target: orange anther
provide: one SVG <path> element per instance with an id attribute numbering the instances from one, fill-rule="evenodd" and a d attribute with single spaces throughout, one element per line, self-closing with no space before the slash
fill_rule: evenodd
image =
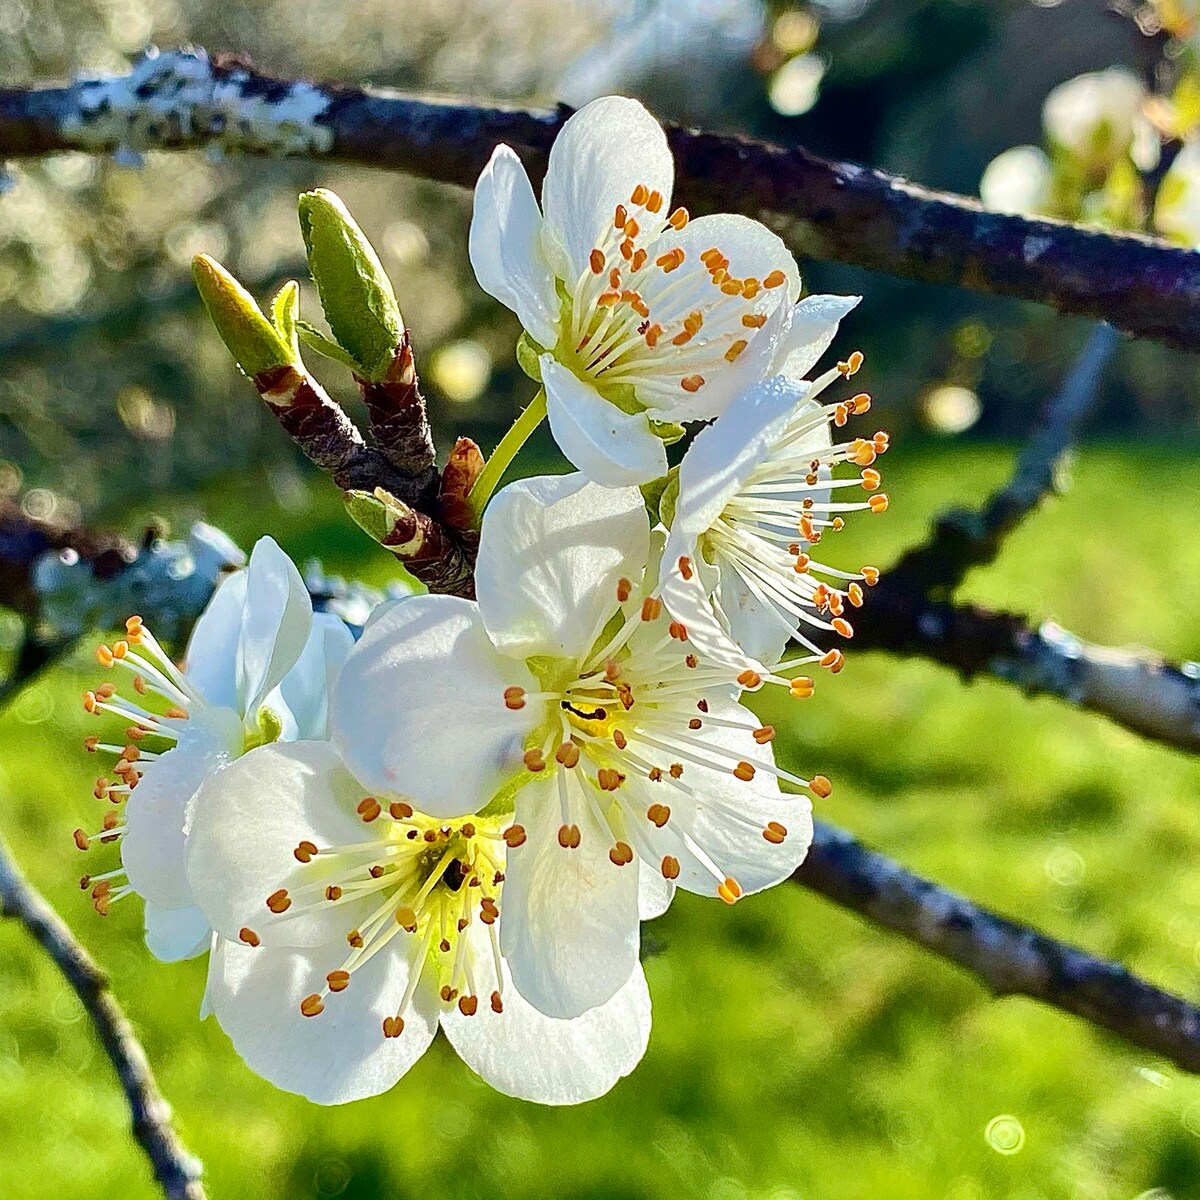
<path id="1" fill-rule="evenodd" d="M 681 206 L 674 210 L 668 220 L 669 224 L 678 231 L 683 229 L 688 222 L 689 216 L 687 209 Z"/>
<path id="2" fill-rule="evenodd" d="M 763 281 L 763 288 L 772 289 L 782 286 L 786 281 L 786 276 L 783 271 L 777 269 L 768 274 Z"/>
<path id="3" fill-rule="evenodd" d="M 82 851 L 87 851 L 90 847 L 90 840 L 82 828 L 78 828 L 73 831 L 72 837 L 77 848 Z"/>
<path id="4" fill-rule="evenodd" d="M 834 630 L 842 637 L 849 638 L 853 637 L 853 628 L 849 622 L 843 617 L 835 617 L 831 623 Z"/>
<path id="5" fill-rule="evenodd" d="M 523 762 L 527 770 L 533 773 L 537 773 L 545 770 L 545 763 L 541 749 L 534 748 L 525 752 L 523 756 Z"/>
<path id="6" fill-rule="evenodd" d="M 458 1001 L 458 1007 L 463 1016 L 472 1016 L 476 1014 L 478 1007 L 478 999 L 473 995 L 462 995 Z"/>
<path id="7" fill-rule="evenodd" d="M 514 711 L 522 709 L 525 705 L 525 690 L 518 686 L 510 686 L 504 690 L 504 701 L 507 708 Z"/>
<path id="8" fill-rule="evenodd" d="M 300 1005 L 300 1012 L 306 1017 L 314 1017 L 320 1014 L 324 1010 L 324 1006 L 323 1002 L 318 994 L 311 994 L 304 999 Z"/>
<path id="9" fill-rule="evenodd" d="M 345 990 L 350 981 L 350 972 L 340 969 L 329 972 L 325 978 L 331 992 L 337 993 Z"/>
<path id="10" fill-rule="evenodd" d="M 732 343 L 726 351 L 724 356 L 727 361 L 734 362 L 743 353 L 749 343 L 743 339 L 739 339 Z"/>
<path id="11" fill-rule="evenodd" d="M 848 586 L 847 591 L 847 595 L 850 602 L 854 607 L 861 607 L 864 601 L 864 595 L 861 586 L 855 582 L 851 582 Z"/>
<path id="12" fill-rule="evenodd" d="M 652 213 L 658 213 L 663 208 L 664 198 L 661 192 L 655 190 L 650 192 L 649 196 L 645 203 L 645 207 Z"/>
<path id="13" fill-rule="evenodd" d="M 402 1017 L 396 1016 L 390 1016 L 383 1019 L 382 1026 L 384 1036 L 389 1039 L 399 1037 L 403 1031 L 404 1027 L 404 1021 Z"/>
<path id="14" fill-rule="evenodd" d="M 761 676 L 755 671 L 751 669 L 746 669 L 737 676 L 737 681 L 742 688 L 751 690 L 760 686 L 762 682 Z"/>
<path id="15" fill-rule="evenodd" d="M 409 906 L 405 905 L 398 907 L 395 911 L 394 916 L 397 923 L 404 929 L 409 932 L 415 932 L 417 928 L 417 916 L 415 910 Z"/>
<path id="16" fill-rule="evenodd" d="M 741 319 L 742 325 L 747 328 L 760 328 L 765 324 L 767 319 L 766 314 L 760 313 L 753 313 L 749 314 L 744 314 Z"/>
<path id="17" fill-rule="evenodd" d="M 686 556 L 680 556 L 677 563 L 680 574 L 685 581 L 690 580 L 693 576 L 694 572 L 691 560 Z"/>
<path id="18" fill-rule="evenodd" d="M 754 778 L 756 772 L 754 767 L 751 763 L 744 761 L 740 761 L 733 770 L 734 776 L 740 780 L 748 782 Z"/>
<path id="19" fill-rule="evenodd" d="M 680 865 L 678 861 L 674 856 L 666 855 L 661 861 L 660 868 L 662 876 L 670 881 L 678 878 L 680 871 Z"/>
<path id="20" fill-rule="evenodd" d="M 389 813 L 392 818 L 396 820 L 405 820 L 412 817 L 413 813 L 413 808 L 408 804 L 402 801 L 396 801 L 389 804 Z"/>
<path id="21" fill-rule="evenodd" d="M 649 806 L 647 810 L 647 819 L 656 826 L 661 828 L 666 824 L 670 817 L 671 811 L 669 807 L 663 804 L 656 803 Z M 658 776 L 661 778 L 661 771 Z"/>
<path id="22" fill-rule="evenodd" d="M 381 815 L 382 809 L 378 801 L 373 797 L 367 796 L 357 805 L 357 811 L 364 823 L 371 823 Z"/>
<path id="23" fill-rule="evenodd" d="M 590 269 L 594 274 L 599 275 L 603 272 L 606 260 L 604 255 L 597 247 L 590 251 L 589 260 Z"/>
<path id="24" fill-rule="evenodd" d="M 559 745 L 555 752 L 555 759 L 561 765 L 567 768 L 574 768 L 580 760 L 580 749 L 573 741 L 566 741 Z"/>
<path id="25" fill-rule="evenodd" d="M 620 204 L 616 206 L 614 217 L 614 228 L 623 229 L 628 219 L 628 212 L 625 206 Z"/>
<path id="26" fill-rule="evenodd" d="M 267 899 L 266 904 L 270 911 L 276 914 L 280 914 L 286 911 L 291 905 L 292 901 L 286 889 L 279 889 L 270 895 Z"/>
<path id="27" fill-rule="evenodd" d="M 690 393 L 695 393 L 702 387 L 705 381 L 703 376 L 696 374 L 682 378 L 680 382 L 682 389 Z"/>
<path id="28" fill-rule="evenodd" d="M 863 566 L 860 572 L 864 581 L 869 587 L 873 587 L 878 583 L 880 576 L 880 572 L 878 568 L 873 566 Z"/>
<path id="29" fill-rule="evenodd" d="M 641 620 L 644 622 L 652 622 L 660 617 L 662 610 L 662 604 L 660 600 L 654 597 L 646 597 L 643 601 L 641 611 Z"/>
<path id="30" fill-rule="evenodd" d="M 811 678 L 805 677 L 796 677 L 791 680 L 789 686 L 790 695 L 794 698 L 801 699 L 806 699 L 813 695 L 815 688 L 814 682 Z"/>
<path id="31" fill-rule="evenodd" d="M 635 187 L 631 195 L 631 203 L 638 206 L 645 205 L 649 196 L 649 191 L 645 184 L 639 183 Z"/>
<path id="32" fill-rule="evenodd" d="M 258 947 L 261 943 L 261 939 L 253 930 L 248 927 L 242 927 L 239 931 L 239 939 L 245 944 L 252 947 Z"/>
<path id="33" fill-rule="evenodd" d="M 618 841 L 609 852 L 610 861 L 616 866 L 622 866 L 632 862 L 634 857 L 632 849 L 628 844 L 622 841 Z"/>
<path id="34" fill-rule="evenodd" d="M 868 504 L 872 512 L 878 514 L 885 512 L 887 510 L 889 503 L 887 495 L 883 493 L 878 493 L 869 498 Z"/>
<path id="35" fill-rule="evenodd" d="M 742 889 L 735 879 L 728 877 L 717 887 L 717 895 L 726 903 L 732 905 L 742 896 Z"/>
<path id="36" fill-rule="evenodd" d="M 757 743 L 761 745 L 769 743 L 775 738 L 776 734 L 775 728 L 770 725 L 765 725 L 754 730 L 752 735 Z"/>
<path id="37" fill-rule="evenodd" d="M 299 862 L 307 864 L 318 852 L 318 848 L 312 841 L 304 840 L 299 843 L 293 852 L 295 857 Z"/>
<path id="38" fill-rule="evenodd" d="M 597 781 L 601 790 L 612 792 L 617 790 L 626 777 L 613 768 L 600 768 L 597 775 Z"/>
<path id="39" fill-rule="evenodd" d="M 816 795 L 821 798 L 827 798 L 832 792 L 832 785 L 828 778 L 819 774 L 812 777 L 808 788 Z"/>
<path id="40" fill-rule="evenodd" d="M 513 824 L 504 831 L 503 836 L 504 840 L 509 848 L 515 848 L 524 844 L 527 839 L 527 835 L 525 829 L 520 824 Z"/>

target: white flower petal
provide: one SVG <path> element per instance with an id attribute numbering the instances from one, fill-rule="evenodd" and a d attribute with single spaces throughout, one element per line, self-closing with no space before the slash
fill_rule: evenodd
<path id="1" fill-rule="evenodd" d="M 584 381 L 549 355 L 543 355 L 540 360 L 551 431 L 561 451 L 576 468 L 597 483 L 607 487 L 637 486 L 666 474 L 667 462 L 663 441 L 652 431 L 646 413 L 627 414 L 603 397 L 590 383 Z"/>
<path id="2" fill-rule="evenodd" d="M 469 237 L 469 257 L 480 287 L 518 315 L 523 326 L 540 345 L 551 346 L 557 341 L 558 301 L 554 276 L 540 250 L 542 219 L 529 179 L 517 155 L 506 145 L 497 146 L 476 185 Z"/>
<path id="3" fill-rule="evenodd" d="M 419 809 L 438 818 L 472 813 L 487 804 L 508 776 L 521 767 L 523 739 L 538 718 L 539 706 L 530 703 L 518 710 L 507 709 L 503 695 L 510 686 L 536 692 L 537 684 L 523 663 L 499 655 L 486 634 L 477 604 L 457 598 L 433 594 L 405 599 L 368 627 L 346 663 L 333 696 L 331 732 L 348 768 L 365 787 L 382 794 L 410 796 Z"/>
<path id="4" fill-rule="evenodd" d="M 675 884 L 662 876 L 654 867 L 639 860 L 635 860 L 638 868 L 638 903 L 640 921 L 654 920 L 666 912 L 674 898 L 676 890 Z"/>
<path id="5" fill-rule="evenodd" d="M 251 718 L 266 695 L 278 685 L 300 656 L 308 639 L 312 621 L 311 603 L 305 584 L 294 564 L 271 538 L 263 537 L 254 547 L 247 572 L 246 597 L 237 654 L 237 676 L 239 708 L 243 715 Z"/>
<path id="6" fill-rule="evenodd" d="M 296 901 L 292 910 L 276 916 L 265 903 L 274 892 L 320 881 L 323 865 L 320 856 L 303 865 L 293 855 L 298 844 L 306 839 L 323 848 L 367 841 L 371 832 L 354 811 L 365 793 L 346 770 L 330 743 L 298 742 L 289 744 L 274 743 L 251 751 L 205 782 L 188 808 L 187 879 L 196 902 L 221 936 L 236 940 L 242 927 L 258 933 L 265 946 L 307 946 L 337 939 L 355 927 L 370 901 L 336 905 L 313 904 L 305 913 Z"/>
<path id="7" fill-rule="evenodd" d="M 719 420 L 698 433 L 680 464 L 678 498 L 671 526 L 695 537 L 713 525 L 724 509 L 766 457 L 771 446 L 808 390 L 806 383 L 774 377 L 756 382 L 734 399 Z"/>
<path id="8" fill-rule="evenodd" d="M 606 620 L 617 610 L 616 589 L 619 577 L 639 575 L 647 559 L 649 524 L 642 496 L 637 488 L 605 488 L 574 475 L 532 477 L 507 486 L 491 501 L 484 516 L 476 574 L 479 611 L 492 642 L 504 654 L 525 659 L 537 655 L 576 658 L 591 649 Z"/>
<path id="9" fill-rule="evenodd" d="M 674 172 L 671 153 L 661 126 L 638 101 L 610 95 L 589 103 L 568 120 L 552 145 L 542 196 L 546 225 L 565 250 L 574 277 L 566 280 L 569 287 L 588 268 L 589 253 L 612 228 L 617 204 L 630 205 L 630 198 L 638 183 L 664 196 L 662 214 L 669 212 Z"/>
<path id="10" fill-rule="evenodd" d="M 326 973 L 341 966 L 345 956 L 345 943 L 302 951 L 247 947 L 221 940 L 214 951 L 208 989 L 212 1010 L 247 1066 L 276 1086 L 322 1104 L 339 1104 L 379 1094 L 391 1088 L 429 1047 L 437 1028 L 437 998 L 430 971 L 417 988 L 400 1037 L 386 1038 L 381 1030 L 384 1017 L 395 1015 L 414 966 L 404 955 L 417 940 L 401 935 L 354 973 L 349 988 L 326 998 L 324 1011 L 309 1019 L 298 1009 L 303 998 L 322 989 Z"/>
<path id="11" fill-rule="evenodd" d="M 811 295 L 795 306 L 787 331 L 780 340 L 775 370 L 793 380 L 803 379 L 830 346 L 842 319 L 857 306 L 862 298 L 857 296 Z"/>
<path id="12" fill-rule="evenodd" d="M 328 737 L 329 699 L 334 685 L 354 645 L 353 636 L 340 618 L 328 613 L 316 613 L 307 643 L 300 657 L 276 689 L 265 698 L 263 705 L 280 719 L 282 726 L 280 741 L 322 740 Z"/>
<path id="13" fill-rule="evenodd" d="M 239 570 L 222 581 L 194 626 L 185 658 L 187 679 L 211 705 L 232 709 L 238 708 L 237 687 L 237 657 L 247 585 L 247 571 Z"/>
<path id="14" fill-rule="evenodd" d="M 710 698 L 710 718 L 739 723 L 742 729 L 725 728 L 709 722 L 698 735 L 714 748 L 728 752 L 729 767 L 686 764 L 682 778 L 695 798 L 632 776 L 629 782 L 644 792 L 647 802 L 658 801 L 670 805 L 671 819 L 660 829 L 646 822 L 643 828 L 656 853 L 675 855 L 681 864 L 678 886 L 705 895 L 715 895 L 720 882 L 688 846 L 685 833 L 712 861 L 720 872 L 735 879 L 745 894 L 760 891 L 788 877 L 803 860 L 812 839 L 811 803 L 804 794 L 782 794 L 773 775 L 760 768 L 749 782 L 732 775 L 732 762 L 772 763 L 771 744 L 758 746 L 750 732 L 759 725 L 755 715 L 736 702 Z M 770 821 L 780 822 L 788 832 L 784 843 L 775 846 L 762 836 Z M 669 754 L 660 756 L 664 769 L 669 762 Z"/>
<path id="15" fill-rule="evenodd" d="M 718 617 L 705 585 L 705 578 L 714 572 L 698 570 L 696 564 L 703 562 L 694 540 L 672 529 L 663 558 L 660 579 L 660 596 L 670 615 L 686 628 L 689 646 L 708 663 L 716 663 L 732 669 L 735 675 L 746 669 L 767 673 L 761 662 L 733 637 Z M 693 566 L 689 577 L 685 577 L 679 567 L 680 558 L 687 558 Z"/>
<path id="16" fill-rule="evenodd" d="M 538 1103 L 556 1105 L 577 1104 L 605 1094 L 641 1060 L 647 1045 L 651 1021 L 650 997 L 642 969 L 638 964 L 629 979 L 608 1001 L 571 1020 L 545 1016 L 519 994 L 504 963 L 503 1011 L 497 1015 L 485 1001 L 474 1016 L 464 1017 L 455 1007 L 442 1012 L 441 1022 L 446 1035 L 464 1061 L 490 1085 L 505 1094 Z M 479 941 L 478 953 L 488 953 L 481 924 L 475 921 L 465 935 Z"/>
<path id="17" fill-rule="evenodd" d="M 147 900 L 144 912 L 146 946 L 162 962 L 179 962 L 208 951 L 212 937 L 212 930 L 199 907 L 164 908 Z"/>
<path id="18" fill-rule="evenodd" d="M 207 778 L 217 772 L 241 751 L 242 729 L 235 713 L 227 709 L 198 709 L 180 731 L 178 744 L 157 760 L 147 763 L 139 786 L 130 794 L 125 811 L 127 831 L 121 840 L 121 857 L 131 885 L 146 899 L 165 908 L 185 908 L 194 902 L 183 873 L 186 811 L 190 799 Z"/>
<path id="19" fill-rule="evenodd" d="M 728 562 L 722 561 L 719 567 L 719 578 L 713 597 L 727 624 L 730 638 L 749 656 L 761 663 L 773 666 L 780 661 L 788 642 L 801 623 L 796 618 L 750 587 L 743 576 Z"/>
<path id="20" fill-rule="evenodd" d="M 573 772 L 560 769 L 553 777 L 529 784 L 517 794 L 515 820 L 526 829 L 527 842 L 507 853 L 502 908 L 501 946 L 519 991 L 539 1010 L 551 1017 L 571 1018 L 609 1000 L 627 981 L 636 967 L 639 941 L 637 873 L 627 867 L 615 867 L 608 858 L 613 836 L 585 817 L 588 801 L 575 791 L 571 811 L 581 830 L 581 846 L 568 850 L 559 845 L 560 810 L 557 786 L 561 777 L 569 788 L 579 788 Z"/>

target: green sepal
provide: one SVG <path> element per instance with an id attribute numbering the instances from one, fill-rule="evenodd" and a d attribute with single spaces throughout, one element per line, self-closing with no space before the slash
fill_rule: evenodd
<path id="1" fill-rule="evenodd" d="M 683 425 L 675 422 L 663 422 L 650 420 L 649 424 L 653 433 L 663 441 L 665 445 L 673 445 L 683 438 L 686 431 Z"/>
<path id="2" fill-rule="evenodd" d="M 526 331 L 522 333 L 516 344 L 516 356 L 519 367 L 526 375 L 540 384 L 542 380 L 539 357 L 545 353 L 545 349 L 532 339 Z"/>
<path id="3" fill-rule="evenodd" d="M 405 328 L 393 290 L 377 254 L 340 199 L 331 191 L 321 189 L 299 196 L 299 218 L 310 269 L 333 337 L 352 359 L 356 373 L 367 380 L 382 381 Z"/>
<path id="4" fill-rule="evenodd" d="M 299 319 L 296 324 L 296 330 L 300 338 L 310 349 L 347 367 L 356 372 L 360 371 L 359 365 L 351 355 L 340 346 L 328 338 L 309 322 Z"/>
<path id="5" fill-rule="evenodd" d="M 216 329 L 241 370 L 252 379 L 264 371 L 287 365 L 301 367 L 299 355 L 262 312 L 249 292 L 220 264 L 209 256 L 201 254 L 193 259 L 193 275 L 198 290 Z"/>
<path id="6" fill-rule="evenodd" d="M 657 515 L 660 522 L 664 527 L 670 529 L 673 523 L 679 492 L 679 466 L 671 468 L 664 480 L 664 485 L 658 497 Z"/>

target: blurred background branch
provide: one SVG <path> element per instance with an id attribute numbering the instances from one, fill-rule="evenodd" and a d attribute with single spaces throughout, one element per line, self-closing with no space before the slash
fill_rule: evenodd
<path id="1" fill-rule="evenodd" d="M 105 1052 L 115 1070 L 130 1109 L 133 1135 L 148 1157 L 156 1180 L 168 1200 L 206 1200 L 206 1193 L 200 1179 L 201 1165 L 185 1148 L 171 1122 L 171 1110 L 158 1087 L 146 1053 L 111 990 L 107 978 L 68 927 L 18 869 L 6 845 L 0 839 L 0 916 L 17 920 L 63 974 L 83 1006 Z"/>
<path id="2" fill-rule="evenodd" d="M 987 211 L 973 200 L 924 188 L 872 168 L 826 160 L 804 149 L 668 126 L 668 136 L 676 161 L 676 199 L 700 211 L 739 211 L 777 226 L 797 252 L 928 282 L 951 283 L 1048 304 L 1063 312 L 1101 318 L 1128 332 L 1189 351 L 1200 343 L 1200 260 L 1193 253 L 1142 237 Z M 224 151 L 283 156 L 302 155 L 399 170 L 440 182 L 471 187 L 495 145 L 503 141 L 519 152 L 535 178 L 543 174 L 550 145 L 570 111 L 509 108 L 368 92 L 358 88 L 264 75 L 237 57 L 191 49 L 143 57 L 125 75 L 83 80 L 64 87 L 0 91 L 0 157 L 18 158 L 66 150 L 113 153 L 217 147 Z"/>

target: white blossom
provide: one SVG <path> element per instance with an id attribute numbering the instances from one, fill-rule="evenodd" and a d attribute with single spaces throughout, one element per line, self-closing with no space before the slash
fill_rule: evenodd
<path id="1" fill-rule="evenodd" d="M 481 288 L 516 312 L 536 350 L 552 433 L 566 457 L 592 480 L 612 487 L 644 483 L 666 473 L 663 426 L 714 418 L 755 378 L 779 371 L 792 373 L 790 357 L 817 358 L 857 298 L 821 297 L 797 311 L 800 277 L 785 244 L 762 224 L 739 215 L 717 214 L 690 220 L 684 208 L 671 209 L 673 162 L 663 130 L 639 103 L 619 96 L 592 101 L 567 121 L 551 150 L 540 210 L 522 163 L 508 146 L 498 146 L 477 184 L 469 246 L 471 261 Z"/>
<path id="2" fill-rule="evenodd" d="M 157 957 L 172 962 L 207 950 L 212 931 L 193 899 L 183 872 L 185 809 L 200 784 L 256 744 L 276 739 L 317 738 L 327 736 L 329 691 L 353 640 L 338 618 L 313 613 L 307 590 L 294 565 L 270 537 L 257 543 L 247 569 L 232 574 L 221 584 L 192 632 L 183 669 L 178 667 L 138 616 L 128 620 L 125 639 L 100 647 L 96 656 L 103 667 L 128 671 L 131 695 L 108 682 L 85 694 L 86 710 L 113 715 L 126 724 L 123 742 L 105 743 L 98 737 L 87 738 L 88 750 L 118 755 L 117 764 L 96 782 L 95 797 L 113 802 L 97 833 L 75 832 L 76 844 L 85 850 L 93 842 L 120 842 L 121 864 L 118 869 L 83 877 L 99 912 L 132 893 L 144 897 L 147 945 Z"/>
<path id="3" fill-rule="evenodd" d="M 889 505 L 874 461 L 889 447 L 887 433 L 833 442 L 830 429 L 844 427 L 851 415 L 867 411 L 871 399 L 863 392 L 847 400 L 822 405 L 817 398 L 833 383 L 852 375 L 862 359 L 858 353 L 811 383 L 777 377 L 757 383 L 739 396 L 716 424 L 699 432 L 681 463 L 668 540 L 662 563 L 662 598 L 671 614 L 686 626 L 699 652 L 737 663 L 739 654 L 775 667 L 789 639 L 797 637 L 810 653 L 788 665 L 792 668 L 815 661 L 837 672 L 844 658 L 841 649 L 822 649 L 812 638 L 853 636 L 848 610 L 863 603 L 862 581 L 874 585 L 880 573 L 870 565 L 855 573 L 836 569 L 819 562 L 815 545 L 844 527 L 846 515 L 855 511 L 884 512 Z M 793 693 L 807 696 L 812 682 L 803 676 L 788 682 Z M 835 479 L 834 470 L 845 463 L 860 467 L 860 474 Z M 870 492 L 864 499 L 838 499 L 848 487 Z"/>
<path id="4" fill-rule="evenodd" d="M 636 966 L 608 1002 L 572 1020 L 556 1020 L 537 1011 L 517 992 L 501 952 L 506 850 L 501 818 L 488 815 L 449 821 L 425 817 L 403 800 L 384 804 L 358 786 L 328 742 L 300 742 L 256 748 L 207 782 L 192 802 L 187 870 L 190 887 L 219 934 L 207 990 L 212 1010 L 249 1066 L 277 1085 L 321 1103 L 341 1103 L 386 1091 L 428 1048 L 439 1025 L 468 1065 L 496 1088 L 514 1096 L 550 1104 L 578 1103 L 602 1094 L 638 1063 L 645 1049 L 650 1025 L 650 1001 L 643 972 Z"/>
<path id="5" fill-rule="evenodd" d="M 668 618 L 655 592 L 657 565 L 641 495 L 635 488 L 607 489 L 575 476 L 523 480 L 499 492 L 484 517 L 477 571 L 478 602 L 429 595 L 397 602 L 367 627 L 334 692 L 333 739 L 353 775 L 376 794 L 410 794 L 415 805 L 441 819 L 480 811 L 508 815 L 505 920 L 499 943 L 520 994 L 549 1016 L 571 1017 L 608 1001 L 637 969 L 638 921 L 665 909 L 676 885 L 730 901 L 784 879 L 804 857 L 812 832 L 808 798 L 780 791 L 779 780 L 828 795 L 825 777 L 803 780 L 774 763 L 773 731 L 736 700 L 740 688 L 763 682 L 754 672 L 704 660 L 691 649 L 686 628 Z"/>

